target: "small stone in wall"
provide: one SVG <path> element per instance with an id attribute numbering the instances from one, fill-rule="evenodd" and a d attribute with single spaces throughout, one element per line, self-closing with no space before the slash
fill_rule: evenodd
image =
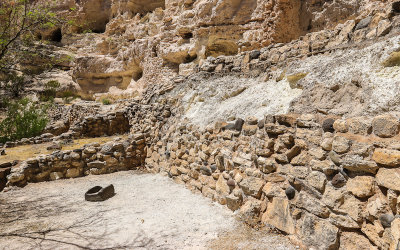
<path id="1" fill-rule="evenodd" d="M 56 180 L 60 179 L 64 177 L 62 172 L 54 172 L 50 173 L 50 179 L 52 180 Z"/>
<path id="2" fill-rule="evenodd" d="M 234 180 L 233 179 L 229 179 L 227 182 L 227 185 L 231 187 L 235 187 L 235 185 L 236 185 Z"/>
<path id="3" fill-rule="evenodd" d="M 268 205 L 267 210 L 263 215 L 262 218 L 262 222 L 273 226 L 289 234 L 294 234 L 295 232 L 295 228 L 293 219 L 291 213 L 290 214 L 289 204 L 288 200 L 285 198 L 274 197 L 272 203 Z"/>
<path id="4" fill-rule="evenodd" d="M 312 246 L 316 249 L 337 249 L 338 245 L 338 232 L 339 232 L 338 228 L 326 220 L 321 219 L 316 216 L 306 213 L 306 215 L 298 222 L 299 226 L 299 232 L 298 230 L 300 236 L 308 246 Z"/>
<path id="5" fill-rule="evenodd" d="M 239 183 L 239 185 L 247 196 L 248 195 L 252 196 L 258 199 L 261 197 L 261 192 L 263 187 L 265 183 L 265 181 L 259 178 L 253 177 L 249 177 L 244 179 Z"/>
<path id="6" fill-rule="evenodd" d="M 380 216 L 379 219 L 383 227 L 386 228 L 391 227 L 391 225 L 392 221 L 396 218 L 391 214 L 384 214 Z"/>
<path id="7" fill-rule="evenodd" d="M 324 138 L 322 142 L 321 141 L 321 146 L 324 150 L 328 151 L 332 150 L 332 148 L 333 138 Z"/>
<path id="8" fill-rule="evenodd" d="M 335 120 L 331 118 L 328 118 L 323 121 L 322 126 L 324 132 L 334 132 L 334 128 L 333 125 L 335 121 Z"/>
<path id="9" fill-rule="evenodd" d="M 327 208 L 325 204 L 316 198 L 310 195 L 304 191 L 300 191 L 295 200 L 295 205 L 300 208 L 302 208 L 310 212 L 311 213 L 323 218 L 327 218 L 329 216 L 330 212 L 328 208 Z"/>
<path id="10" fill-rule="evenodd" d="M 258 119 L 256 117 L 252 116 L 246 118 L 246 123 L 249 125 L 257 125 L 258 121 Z"/>
<path id="11" fill-rule="evenodd" d="M 71 168 L 67 170 L 66 177 L 69 178 L 75 178 L 80 176 L 80 172 L 79 169 L 75 168 Z"/>
<path id="12" fill-rule="evenodd" d="M 212 172 L 211 168 L 208 166 L 203 165 L 203 166 L 200 167 L 200 173 L 204 175 L 211 176 Z"/>
<path id="13" fill-rule="evenodd" d="M 258 218 L 260 213 L 261 207 L 261 201 L 253 198 L 247 200 L 244 205 L 240 208 L 240 217 L 248 223 L 252 224 L 257 222 L 259 220 Z"/>
<path id="14" fill-rule="evenodd" d="M 391 224 L 391 234 L 394 242 L 393 246 L 398 248 L 398 246 L 400 242 L 400 218 L 397 218 L 393 220 Z"/>
<path id="15" fill-rule="evenodd" d="M 331 182 L 334 187 L 339 187 L 337 188 L 343 187 L 346 183 L 346 178 L 340 173 L 336 174 L 332 179 Z"/>
<path id="16" fill-rule="evenodd" d="M 390 21 L 388 20 L 381 20 L 378 24 L 377 29 L 377 33 L 375 34 L 379 37 L 380 36 L 384 36 L 390 32 L 392 28 L 392 25 Z"/>
<path id="17" fill-rule="evenodd" d="M 324 189 L 325 189 L 325 185 L 327 181 L 326 175 L 318 171 L 312 171 L 306 178 L 306 180 L 308 184 L 316 189 L 320 192 L 323 193 Z"/>
<path id="18" fill-rule="evenodd" d="M 371 250 L 375 249 L 377 250 L 378 248 L 372 245 L 369 240 L 360 233 L 354 232 L 342 232 L 340 236 L 340 249 L 371 249 Z"/>
<path id="19" fill-rule="evenodd" d="M 61 150 L 62 148 L 61 144 L 58 142 L 54 142 L 54 143 L 46 148 L 48 150 Z"/>
<path id="20" fill-rule="evenodd" d="M 263 190 L 262 190 L 266 197 L 269 198 L 277 197 L 286 198 L 286 196 L 285 192 L 280 186 L 275 183 L 269 182 L 264 185 Z"/>
<path id="21" fill-rule="evenodd" d="M 399 186 L 400 180 L 400 169 L 390 169 L 380 168 L 376 176 L 376 181 L 379 186 L 381 186 L 400 192 L 400 184 Z"/>
<path id="22" fill-rule="evenodd" d="M 348 130 L 348 125 L 346 121 L 347 120 L 336 120 L 333 125 L 334 130 L 337 132 L 346 133 Z"/>
<path id="23" fill-rule="evenodd" d="M 398 134 L 399 132 L 399 128 L 400 124 L 398 119 L 391 115 L 382 115 L 374 118 L 372 122 L 373 132 L 377 136 L 385 138 L 392 137 Z"/>
<path id="24" fill-rule="evenodd" d="M 372 118 L 364 117 L 357 117 L 355 118 L 351 118 L 347 120 L 348 127 L 348 131 L 351 133 L 356 134 L 367 135 L 371 133 L 372 132 L 371 119 Z"/>
<path id="25" fill-rule="evenodd" d="M 376 163 L 384 165 L 391 167 L 396 167 L 400 165 L 400 151 L 395 150 L 383 149 L 379 149 L 379 148 L 374 151 L 372 158 Z"/>
<path id="26" fill-rule="evenodd" d="M 364 160 L 362 156 L 356 155 L 346 155 L 342 161 L 341 163 L 342 163 L 343 168 L 344 168 L 350 171 L 357 172 L 363 172 L 375 174 L 377 172 L 378 168 L 376 162 L 368 160 Z"/>
<path id="27" fill-rule="evenodd" d="M 241 131 L 244 123 L 244 120 L 240 118 L 238 118 L 235 123 L 233 123 L 229 124 L 222 128 L 225 130 L 232 130 Z"/>
<path id="28" fill-rule="evenodd" d="M 227 196 L 226 195 L 226 199 L 227 207 L 233 211 L 235 211 L 240 208 L 240 207 L 242 204 L 242 199 L 243 198 L 235 196 L 233 193 Z"/>
<path id="29" fill-rule="evenodd" d="M 369 16 L 363 19 L 356 25 L 355 30 L 358 30 L 368 27 L 368 26 L 370 23 L 372 19 L 372 16 Z"/>
<path id="30" fill-rule="evenodd" d="M 347 190 L 357 197 L 361 198 L 365 198 L 373 195 L 374 191 L 373 193 L 374 178 L 369 176 L 357 176 L 349 179 L 346 186 Z"/>
<path id="31" fill-rule="evenodd" d="M 360 228 L 360 225 L 354 221 L 351 217 L 347 215 L 337 214 L 331 213 L 329 219 L 329 220 L 332 224 L 337 226 L 341 228 L 351 229 L 355 229 Z"/>
<path id="32" fill-rule="evenodd" d="M 330 160 L 318 161 L 320 160 L 312 160 L 309 162 L 309 166 L 313 169 L 312 170 L 323 172 L 326 175 L 331 175 L 338 172 L 339 168 Z"/>
<path id="33" fill-rule="evenodd" d="M 372 224 L 368 223 L 364 223 L 361 229 L 361 230 L 374 244 L 378 246 L 379 249 L 388 249 L 388 247 L 387 243 L 384 242 L 380 236 L 383 233 L 378 232 L 376 227 Z"/>
<path id="34" fill-rule="evenodd" d="M 216 187 L 215 189 L 218 194 L 226 196 L 229 195 L 230 191 L 230 189 L 229 185 L 228 185 L 226 180 L 224 179 L 222 175 L 220 175 L 218 181 L 216 183 Z"/>
<path id="35" fill-rule="evenodd" d="M 290 187 L 286 188 L 285 193 L 289 200 L 291 200 L 295 197 L 296 191 L 292 186 L 288 186 Z"/>
<path id="36" fill-rule="evenodd" d="M 346 138 L 342 136 L 335 136 L 332 145 L 332 149 L 337 153 L 342 154 L 348 152 L 350 148 L 350 145 L 351 141 Z"/>

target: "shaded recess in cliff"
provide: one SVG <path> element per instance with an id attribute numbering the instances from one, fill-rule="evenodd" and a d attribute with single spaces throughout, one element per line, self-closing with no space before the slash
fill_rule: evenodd
<path id="1" fill-rule="evenodd" d="M 83 23 L 83 27 L 86 27 L 95 33 L 102 33 L 106 30 L 106 26 L 110 19 L 111 0 L 101 0 L 103 1 L 95 0 L 88 0 L 83 2 L 83 12 L 85 16 Z"/>
<path id="2" fill-rule="evenodd" d="M 140 0 L 121 0 L 112 5 L 112 16 L 115 17 L 126 12 L 130 14 L 145 14 L 149 12 L 151 12 L 158 8 L 166 9 L 165 8 L 165 0 L 148 0 L 144 1 Z"/>

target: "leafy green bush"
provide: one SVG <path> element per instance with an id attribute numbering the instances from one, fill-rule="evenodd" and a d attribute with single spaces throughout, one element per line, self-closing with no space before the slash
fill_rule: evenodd
<path id="1" fill-rule="evenodd" d="M 44 102 L 54 100 L 54 99 L 56 96 L 57 90 L 60 86 L 60 84 L 58 81 L 54 80 L 47 82 L 45 85 L 44 91 L 40 94 L 40 100 Z"/>
<path id="2" fill-rule="evenodd" d="M 14 72 L 9 72 L 6 77 L 6 89 L 11 92 L 14 97 L 17 97 L 22 93 L 26 86 L 28 82 L 25 78 L 24 76 L 21 76 Z"/>
<path id="3" fill-rule="evenodd" d="M 63 100 L 64 103 L 67 104 L 72 103 L 70 102 L 77 98 L 79 97 L 79 96 L 73 92 L 69 90 L 65 91 L 63 91 L 60 95 Z"/>
<path id="4" fill-rule="evenodd" d="M 104 105 L 110 105 L 111 103 L 112 102 L 108 99 L 102 99 L 103 106 Z"/>
<path id="5" fill-rule="evenodd" d="M 0 109 L 4 109 L 7 108 L 8 105 L 10 101 L 9 100 L 7 97 L 0 97 Z"/>
<path id="6" fill-rule="evenodd" d="M 13 141 L 25 138 L 33 137 L 39 135 L 43 131 L 47 124 L 48 120 L 46 114 L 47 109 L 48 105 L 43 104 L 35 103 L 28 99 L 26 98 L 17 101 L 9 102 L 7 105 L 7 115 L 5 119 L 0 122 L 0 142 L 4 143 L 8 141 Z"/>

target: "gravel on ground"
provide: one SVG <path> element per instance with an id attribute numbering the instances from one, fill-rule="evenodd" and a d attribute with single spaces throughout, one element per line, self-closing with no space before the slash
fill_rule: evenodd
<path id="1" fill-rule="evenodd" d="M 286 237 L 280 235 L 266 234 L 252 231 L 236 220 L 230 210 L 198 194 L 194 194 L 183 186 L 162 175 L 140 173 L 133 171 L 128 171 L 104 175 L 29 184 L 23 188 L 13 188 L 6 192 L 0 193 L 0 249 L 188 249 L 294 249 Z M 86 202 L 83 194 L 90 188 L 97 185 L 104 186 L 113 184 L 116 192 L 115 196 L 103 202 Z"/>

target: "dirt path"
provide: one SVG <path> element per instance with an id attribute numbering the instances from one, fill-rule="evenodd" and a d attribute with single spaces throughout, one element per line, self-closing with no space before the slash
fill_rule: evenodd
<path id="1" fill-rule="evenodd" d="M 137 249 L 196 249 L 217 248 L 223 244 L 225 249 L 235 249 L 237 245 L 239 249 L 295 249 L 289 244 L 287 239 L 281 236 L 260 234 L 244 229 L 243 225 L 235 220 L 231 212 L 227 208 L 214 203 L 200 195 L 193 194 L 183 186 L 175 183 L 169 179 L 160 175 L 140 174 L 131 171 L 99 176 L 90 176 L 82 178 L 56 181 L 52 182 L 31 184 L 24 188 L 0 193 L 0 249 Z M 105 185 L 114 183 L 117 195 L 107 201 L 99 203 L 86 202 L 83 195 L 87 189 L 95 185 Z M 218 242 L 218 235 L 224 238 L 223 242 Z M 235 243 L 226 245 L 226 241 Z"/>

